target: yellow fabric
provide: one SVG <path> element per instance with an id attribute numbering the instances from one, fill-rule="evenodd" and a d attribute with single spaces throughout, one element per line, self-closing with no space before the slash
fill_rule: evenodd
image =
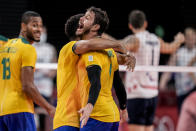
<path id="1" fill-rule="evenodd" d="M 61 49 L 61 50 L 59 55 L 57 73 L 57 106 L 55 115 L 53 123 L 53 128 L 55 129 L 59 127 L 67 125 L 68 126 L 79 127 L 79 116 L 78 111 L 80 108 L 80 96 L 79 91 L 77 87 L 78 81 L 76 63 L 78 62 L 79 56 L 73 53 L 72 48 L 76 41 L 72 41 L 68 43 Z"/>
<path id="2" fill-rule="evenodd" d="M 28 98 L 22 90 L 21 75 L 21 71 L 22 67 L 26 66 L 30 66 L 35 67 L 36 59 L 36 52 L 35 48 L 31 45 L 24 42 L 24 38 L 19 38 L 15 39 L 11 39 L 2 47 L 0 47 L 0 98 L 0 116 L 10 114 L 22 112 L 27 112 L 34 113 L 34 109 L 32 100 Z"/>
<path id="3" fill-rule="evenodd" d="M 89 92 L 90 85 L 87 74 L 86 68 L 89 66 L 93 65 L 97 65 L 101 67 L 101 89 L 97 100 L 94 106 L 94 108 L 90 116 L 91 118 L 104 122 L 116 122 L 120 120 L 119 111 L 113 99 L 111 90 L 112 88 L 114 73 L 118 68 L 117 58 L 115 53 L 112 49 L 108 49 L 106 50 L 94 52 L 89 52 L 85 54 L 82 55 L 81 58 L 78 63 L 78 68 L 79 84 L 80 92 L 82 103 L 82 107 L 83 107 L 87 104 Z"/>
<path id="4" fill-rule="evenodd" d="M 7 42 L 4 41 L 0 41 L 0 47 L 1 47 Z"/>

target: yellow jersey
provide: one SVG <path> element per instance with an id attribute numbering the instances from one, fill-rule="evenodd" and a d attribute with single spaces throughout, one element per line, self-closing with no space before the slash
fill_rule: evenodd
<path id="1" fill-rule="evenodd" d="M 55 129 L 62 126 L 67 126 L 80 127 L 79 124 L 79 116 L 78 112 L 81 107 L 80 106 L 80 96 L 79 91 L 77 87 L 78 81 L 76 63 L 78 62 L 79 56 L 74 53 L 72 49 L 73 45 L 77 42 L 76 41 L 72 41 L 68 43 L 61 49 L 58 60 L 57 75 L 57 105 L 55 114 L 53 122 L 53 128 Z"/>
<path id="2" fill-rule="evenodd" d="M 82 102 L 82 107 L 83 107 L 87 104 L 88 100 L 90 84 L 87 73 L 86 68 L 89 66 L 93 65 L 97 65 L 101 67 L 101 89 L 97 100 L 95 104 L 92 112 L 90 116 L 90 118 L 91 118 L 104 122 L 116 122 L 120 121 L 120 117 L 118 108 L 113 99 L 111 89 L 112 89 L 114 73 L 118 68 L 118 64 L 116 55 L 113 49 L 107 49 L 105 50 L 92 52 L 88 52 L 88 53 L 82 55 L 78 63 L 78 69 L 79 83 L 78 85 L 80 89 L 80 94 Z"/>
<path id="3" fill-rule="evenodd" d="M 34 113 L 34 106 L 32 100 L 26 96 L 26 95 L 22 90 L 21 75 L 21 71 L 22 67 L 29 66 L 35 67 L 36 59 L 36 52 L 35 48 L 31 45 L 30 45 L 28 41 L 21 37 L 14 39 L 10 39 L 4 46 L 0 47 L 0 107 L 0 116 L 10 114 L 22 112 L 27 112 Z"/>

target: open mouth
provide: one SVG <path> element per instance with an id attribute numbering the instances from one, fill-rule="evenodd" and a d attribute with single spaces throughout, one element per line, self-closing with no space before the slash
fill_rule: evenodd
<path id="1" fill-rule="evenodd" d="M 84 26 L 82 23 L 79 23 L 78 29 L 82 29 Z"/>
<path id="2" fill-rule="evenodd" d="M 35 34 L 34 32 L 35 37 L 40 37 L 41 35 L 41 33 L 40 32 L 36 32 Z"/>

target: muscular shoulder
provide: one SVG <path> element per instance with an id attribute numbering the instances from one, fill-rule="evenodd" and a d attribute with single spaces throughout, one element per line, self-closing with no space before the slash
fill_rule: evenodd
<path id="1" fill-rule="evenodd" d="M 77 42 L 75 41 L 71 41 L 69 42 L 63 46 L 60 52 L 63 52 L 69 49 L 73 50 L 72 49 L 73 45 Z"/>

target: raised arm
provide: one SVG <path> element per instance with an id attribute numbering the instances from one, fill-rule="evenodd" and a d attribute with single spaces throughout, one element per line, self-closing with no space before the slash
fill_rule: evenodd
<path id="1" fill-rule="evenodd" d="M 194 73 L 193 72 L 189 72 L 189 75 L 196 85 L 196 77 Z M 194 64 L 195 62 L 196 64 L 196 55 L 195 58 L 194 56 L 188 64 L 188 66 L 193 66 Z"/>
<path id="2" fill-rule="evenodd" d="M 161 39 L 160 38 L 161 45 L 160 52 L 164 54 L 171 54 L 175 52 L 180 46 L 183 42 L 184 44 L 185 39 L 183 34 L 182 33 L 178 33 L 175 37 L 174 41 L 170 43 L 165 42 Z"/>
<path id="3" fill-rule="evenodd" d="M 102 38 L 94 38 L 87 40 L 83 40 L 77 41 L 75 45 L 74 46 L 74 52 L 77 54 L 82 54 L 87 52 L 90 51 L 105 49 L 109 48 L 113 48 L 115 51 L 123 53 L 126 53 L 126 50 L 124 46 L 119 42 L 115 41 Z"/>
<path id="4" fill-rule="evenodd" d="M 55 107 L 54 107 L 51 105 L 43 98 L 34 84 L 34 72 L 33 67 L 27 66 L 25 67 L 23 67 L 21 73 L 22 86 L 23 90 L 29 98 L 31 98 L 35 103 L 44 108 L 48 112 L 51 117 L 53 117 L 55 112 Z"/>
<path id="5" fill-rule="evenodd" d="M 171 78 L 171 72 L 164 72 L 161 77 L 160 79 L 160 83 L 159 86 L 160 90 L 165 90 L 167 84 Z M 176 54 L 173 54 L 170 58 L 168 64 L 168 65 L 173 66 L 177 65 L 176 64 L 176 56 L 177 58 Z"/>

